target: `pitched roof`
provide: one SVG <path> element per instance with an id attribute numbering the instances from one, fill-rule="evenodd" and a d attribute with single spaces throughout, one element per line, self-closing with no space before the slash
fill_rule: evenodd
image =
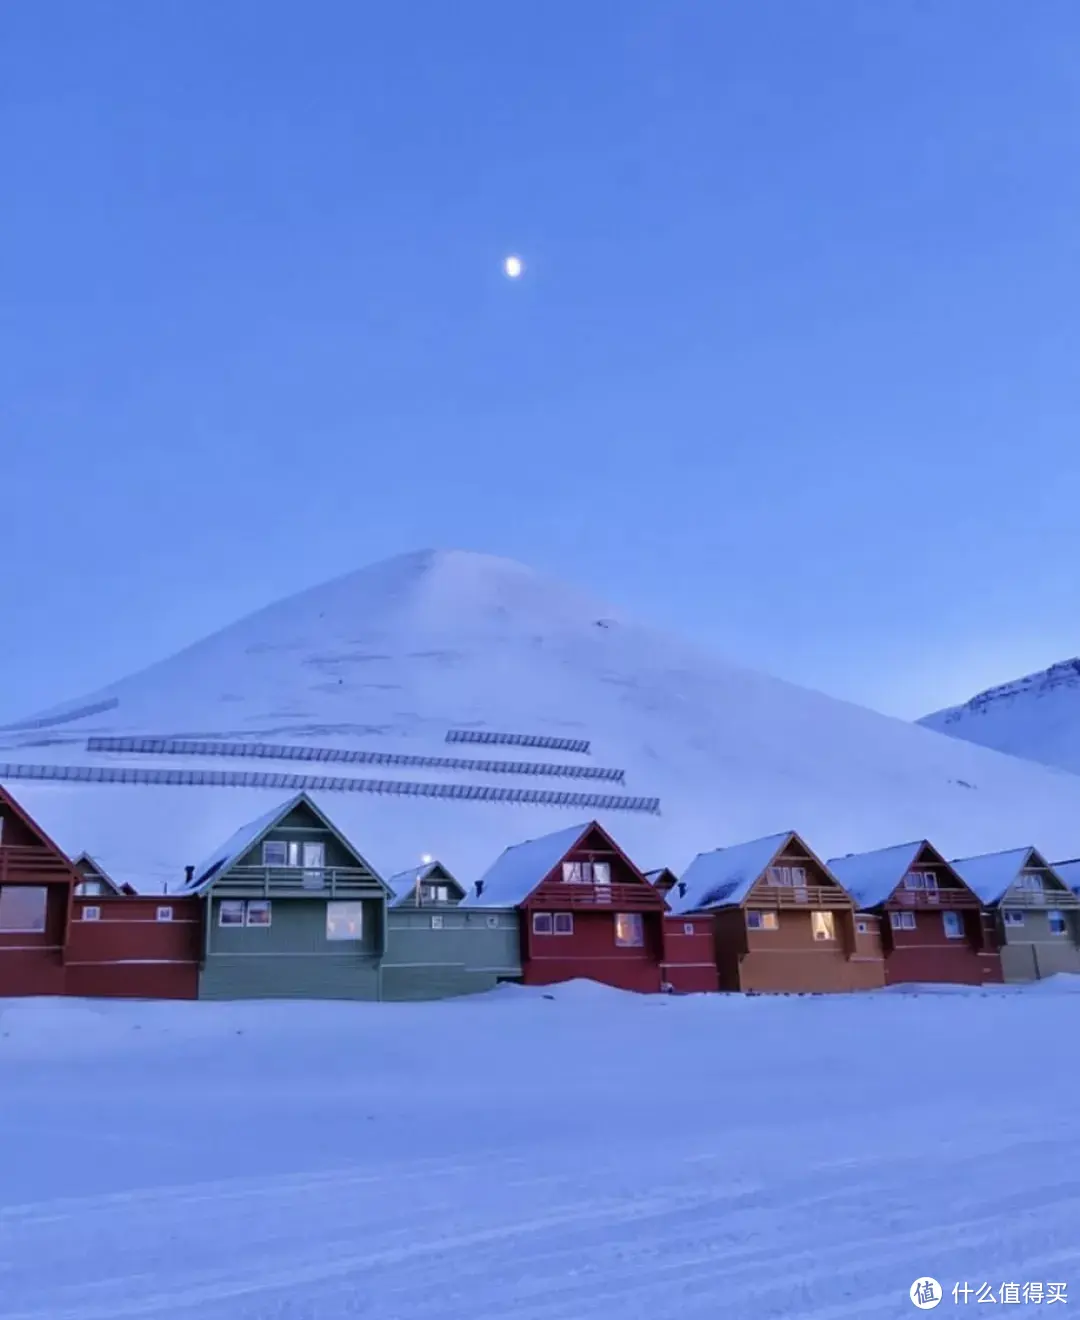
<path id="1" fill-rule="evenodd" d="M 1053 863 L 1052 869 L 1074 893 L 1080 895 L 1080 858 L 1076 859 L 1069 859 Z"/>
<path id="2" fill-rule="evenodd" d="M 951 864 L 964 881 L 985 904 L 992 905 L 998 903 L 1005 895 L 1025 867 L 1034 866 L 1053 871 L 1034 847 L 1027 847 L 954 860 Z"/>
<path id="3" fill-rule="evenodd" d="M 100 861 L 86 852 L 82 852 L 73 860 L 77 869 L 82 862 L 93 868 L 94 875 L 90 879 L 99 880 L 106 885 L 117 895 L 133 895 L 137 892 L 129 884 L 121 884 L 113 879 Z"/>
<path id="4" fill-rule="evenodd" d="M 468 893 L 460 906 L 496 907 L 519 906 L 595 825 L 591 822 L 574 826 L 507 848 L 481 878 L 482 893 L 477 893 L 475 888 Z"/>
<path id="5" fill-rule="evenodd" d="M 438 859 L 418 867 L 399 872 L 389 877 L 386 882 L 394 896 L 391 906 L 398 906 L 408 901 L 413 895 L 417 885 L 426 881 L 437 872 L 446 877 L 448 882 L 464 895 L 464 887 Z"/>
<path id="6" fill-rule="evenodd" d="M 828 860 L 827 865 L 834 875 L 853 897 L 860 908 L 869 909 L 887 901 L 927 844 L 926 839 L 881 849 Z"/>
<path id="7" fill-rule="evenodd" d="M 792 831 L 782 833 L 697 855 L 679 881 L 667 896 L 670 909 L 676 915 L 713 907 L 737 905 L 743 901 L 756 881 L 792 837 Z"/>

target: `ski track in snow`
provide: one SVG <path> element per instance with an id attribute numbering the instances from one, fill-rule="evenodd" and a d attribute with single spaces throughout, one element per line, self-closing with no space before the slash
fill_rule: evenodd
<path id="1" fill-rule="evenodd" d="M 275 1094 L 273 1055 L 298 1052 L 317 1104 L 333 1103 L 341 1040 L 267 1005 L 247 1006 L 252 1024 L 262 1021 L 260 1047 L 230 1063 L 223 1031 L 222 1064 L 203 1079 L 182 1060 L 183 1043 L 151 1038 L 120 1050 L 110 1035 L 97 1061 L 83 1053 L 65 1064 L 61 1033 L 47 1058 L 0 1058 L 0 1131 L 18 1140 L 21 1159 L 72 1159 L 72 1097 L 85 1097 L 91 1115 L 78 1138 L 86 1155 L 105 1150 L 112 1187 L 92 1191 L 95 1174 L 73 1160 L 82 1194 L 14 1200 L 0 1166 L 0 1315 L 5 1320 L 324 1320 L 367 1316 L 388 1320 L 712 1320 L 716 1317 L 889 1320 L 914 1314 L 906 1289 L 923 1273 L 953 1283 L 1065 1281 L 1073 1303 L 1080 1287 L 1080 1140 L 1060 1088 L 1067 1079 L 1073 996 L 964 996 L 773 1001 L 740 1016 L 679 1002 L 660 1020 L 631 1001 L 590 997 L 549 1007 L 527 1000 L 483 1021 L 453 1005 L 418 1005 L 409 1028 L 363 1015 L 357 1058 L 371 1035 L 400 1033 L 412 1056 L 399 1062 L 401 1097 L 375 1147 L 347 1087 L 332 1125 L 343 1154 L 330 1167 L 305 1136 L 312 1119 L 292 1090 Z M 491 1074 L 461 1091 L 449 1051 L 435 1060 L 419 1095 L 412 1065 L 434 1036 L 472 1038 L 480 1025 L 490 1052 Z M 114 1140 L 141 1122 L 151 1132 L 196 1101 L 173 1155 L 179 1177 L 146 1183 L 145 1144 Z M 582 1083 L 571 1066 L 532 1091 L 498 1086 L 545 1039 L 563 1043 L 569 1063 L 591 1053 Z M 264 1147 L 295 1167 L 252 1176 L 221 1176 L 235 1141 L 248 1158 Z M 238 1077 L 248 1078 L 247 1114 L 217 1117 L 206 1099 L 245 1104 Z M 628 1011 L 641 1026 L 637 1055 L 625 1058 Z M 1005 1048 L 1020 1026 L 1025 1049 L 1010 1072 Z M 67 1076 L 64 1104 L 44 1098 L 59 1076 Z M 849 1068 L 836 1068 L 837 1038 L 850 1042 Z M 1041 1070 L 1026 1075 L 1020 1060 L 1038 1057 Z M 379 1076 L 380 1096 L 392 1095 L 393 1077 Z M 1034 1314 L 1044 1307 L 1015 1305 L 1010 1314 Z M 937 1314 L 957 1312 L 950 1295 Z M 708 1050 L 716 1072 L 701 1071 Z"/>

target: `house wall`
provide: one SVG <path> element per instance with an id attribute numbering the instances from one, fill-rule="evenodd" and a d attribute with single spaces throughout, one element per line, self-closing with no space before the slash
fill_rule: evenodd
<path id="1" fill-rule="evenodd" d="M 209 922 L 205 932 L 205 956 L 199 978 L 199 999 L 284 998 L 353 999 L 372 1000 L 379 998 L 379 966 L 383 935 L 383 902 L 375 899 L 363 900 L 363 938 L 355 941 L 336 941 L 326 939 L 326 899 L 322 897 L 273 898 L 270 927 L 220 927 L 221 900 L 215 892 L 209 900 Z"/>
<path id="2" fill-rule="evenodd" d="M 198 900 L 163 896 L 149 897 L 75 897 L 65 954 L 65 993 L 72 996 L 174 999 L 193 999 L 197 996 L 199 959 L 201 946 L 201 905 Z M 167 907 L 173 912 L 171 921 L 157 921 L 157 909 Z M 84 919 L 85 908 L 96 908 L 101 913 L 97 921 Z"/>
<path id="3" fill-rule="evenodd" d="M 659 992 L 661 985 L 661 964 L 663 956 L 663 913 L 643 912 L 644 947 L 624 948 L 615 944 L 615 912 L 608 910 L 574 909 L 574 929 L 571 935 L 535 935 L 531 929 L 532 908 L 522 909 L 523 983 L 531 985 L 544 985 L 580 978 L 590 979 L 620 988 L 642 992 Z M 545 904 L 543 911 L 554 910 Z"/>
<path id="4" fill-rule="evenodd" d="M 739 908 L 725 910 L 725 919 L 717 931 L 717 956 L 724 964 L 720 979 L 725 988 L 758 993 L 812 993 L 845 992 L 878 988 L 884 985 L 884 959 L 876 950 L 872 932 L 856 937 L 854 913 L 849 909 L 832 909 L 836 938 L 832 941 L 814 940 L 811 908 L 779 909 L 777 930 L 753 930 L 746 928 L 746 912 Z"/>
<path id="5" fill-rule="evenodd" d="M 1063 935 L 1051 934 L 1047 911 L 1053 907 L 1052 900 L 1048 900 L 1047 908 L 1023 908 L 1025 921 L 1022 927 L 1006 926 L 999 912 L 997 932 L 1001 944 L 1000 953 L 1004 981 L 1012 983 L 1026 982 L 1062 973 L 1080 973 L 1080 949 L 1078 945 L 1078 924 L 1080 918 L 1075 910 L 1066 910 L 1067 933 Z"/>
<path id="6" fill-rule="evenodd" d="M 719 988 L 716 964 L 712 917 L 708 915 L 684 916 L 669 915 L 663 918 L 664 949 L 661 970 L 662 981 L 670 985 L 675 993 L 694 993 L 715 991 Z"/>
<path id="7" fill-rule="evenodd" d="M 0 932 L 0 997 L 59 995 L 64 993 L 64 974 L 62 948 L 65 936 L 70 898 L 75 876 L 66 859 L 43 844 L 37 834 L 0 799 L 0 818 L 3 822 L 0 849 L 0 886 L 46 888 L 45 930 L 41 932 Z"/>
<path id="8" fill-rule="evenodd" d="M 392 907 L 387 912 L 387 949 L 382 965 L 382 998 L 388 1000 L 417 1000 L 442 998 L 490 990 L 502 980 L 520 980 L 522 976 L 519 917 L 515 909 L 460 910 L 453 906 L 429 907 Z"/>
<path id="9" fill-rule="evenodd" d="M 887 984 L 914 983 L 989 984 L 1002 982 L 1002 963 L 991 922 L 977 908 L 964 911 L 966 938 L 950 939 L 945 935 L 943 913 L 950 910 L 944 893 L 939 907 L 913 909 L 900 904 L 888 904 L 882 915 L 882 938 L 886 949 L 885 972 Z M 911 930 L 892 930 L 890 914 L 892 910 L 914 911 L 916 926 Z"/>

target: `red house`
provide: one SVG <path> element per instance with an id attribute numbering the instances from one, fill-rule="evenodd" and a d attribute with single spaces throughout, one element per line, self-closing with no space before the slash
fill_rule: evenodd
<path id="1" fill-rule="evenodd" d="M 1002 966 L 993 919 L 984 912 L 981 900 L 959 874 L 929 842 L 922 840 L 886 849 L 829 860 L 828 867 L 853 896 L 864 919 L 878 921 L 885 960 L 885 984 L 918 982 L 929 983 L 987 984 L 1003 982 Z"/>
<path id="2" fill-rule="evenodd" d="M 124 893 L 111 884 L 97 893 L 75 893 L 65 955 L 66 970 L 65 993 L 71 996 L 176 999 L 197 999 L 203 927 L 202 904 L 197 897 Z"/>
<path id="3" fill-rule="evenodd" d="M 697 993 L 719 990 L 719 978 L 711 915 L 695 913 L 675 916 L 669 913 L 664 917 L 664 959 L 661 970 L 663 987 L 675 993 Z M 647 881 L 670 903 L 671 892 L 679 882 L 678 877 L 670 868 L 660 868 L 645 873 Z"/>
<path id="4" fill-rule="evenodd" d="M 5 789 L 0 786 L 0 997 L 58 995 L 65 993 L 64 949 L 74 888 L 80 877 L 73 864 Z"/>
<path id="5" fill-rule="evenodd" d="M 522 983 L 540 986 L 582 977 L 633 991 L 658 992 L 661 988 L 665 946 L 665 900 L 598 823 L 579 825 L 507 849 L 461 902 L 460 907 L 516 907 L 521 918 Z"/>

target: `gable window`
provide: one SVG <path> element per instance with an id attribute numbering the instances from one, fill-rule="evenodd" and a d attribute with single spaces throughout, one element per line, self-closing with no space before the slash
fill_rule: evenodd
<path id="1" fill-rule="evenodd" d="M 910 890 L 929 892 L 937 891 L 938 887 L 937 876 L 931 871 L 909 871 L 905 877 L 904 882 L 904 887 Z"/>
<path id="2" fill-rule="evenodd" d="M 160 922 L 169 922 L 173 920 L 173 908 L 170 906 L 159 906 L 156 911 L 156 920 Z"/>
<path id="3" fill-rule="evenodd" d="M 104 884 L 100 880 L 88 879 L 77 883 L 74 888 L 74 896 L 101 896 L 104 892 Z"/>
<path id="4" fill-rule="evenodd" d="M 333 941 L 360 940 L 363 936 L 363 903 L 359 901 L 328 902 L 326 909 L 326 940 Z"/>
<path id="5" fill-rule="evenodd" d="M 252 900 L 245 903 L 245 925 L 251 927 L 269 927 L 271 923 L 271 903 L 267 900 Z"/>
<path id="6" fill-rule="evenodd" d="M 85 921 L 96 921 L 100 919 L 101 909 L 97 906 L 85 906 L 82 910 L 81 919 Z"/>
<path id="7" fill-rule="evenodd" d="M 909 911 L 894 911 L 890 913 L 890 925 L 893 930 L 912 930 L 916 929 L 916 913 Z"/>
<path id="8" fill-rule="evenodd" d="M 834 914 L 830 911 L 812 911 L 811 916 L 811 925 L 814 941 L 835 941 L 835 927 Z"/>
<path id="9" fill-rule="evenodd" d="M 574 931 L 574 919 L 572 913 L 555 913 L 553 916 L 553 929 L 555 935 L 572 935 Z"/>
<path id="10" fill-rule="evenodd" d="M 614 920 L 616 945 L 620 947 L 642 947 L 644 943 L 643 919 L 640 913 L 617 913 Z"/>
<path id="11" fill-rule="evenodd" d="M 422 897 L 425 902 L 440 902 L 444 903 L 449 901 L 449 890 L 447 885 L 443 884 L 426 884 L 421 886 Z"/>
<path id="12" fill-rule="evenodd" d="M 304 889 L 322 889 L 324 885 L 325 847 L 323 841 L 304 841 L 300 848 L 299 862 L 303 869 L 301 884 Z M 297 845 L 290 843 L 290 850 Z"/>
<path id="13" fill-rule="evenodd" d="M 219 909 L 219 927 L 230 927 L 243 926 L 245 922 L 245 904 L 243 900 L 222 900 Z"/>
<path id="14" fill-rule="evenodd" d="M 593 884 L 604 887 L 610 886 L 610 864 L 606 862 L 563 862 L 562 867 L 562 875 L 564 883 L 587 884 Z"/>
<path id="15" fill-rule="evenodd" d="M 1038 873 L 1024 872 L 1018 878 L 1016 882 L 1016 887 L 1021 890 L 1031 892 L 1037 892 L 1042 891 L 1044 887 L 1042 875 Z"/>
<path id="16" fill-rule="evenodd" d="M 942 913 L 943 926 L 946 937 L 950 939 L 960 939 L 965 937 L 964 923 L 962 916 L 959 912 L 947 911 Z"/>
<path id="17" fill-rule="evenodd" d="M 553 933 L 553 921 L 551 913 L 535 912 L 532 918 L 532 930 L 534 934 L 541 935 L 549 935 Z"/>
<path id="18" fill-rule="evenodd" d="M 42 934 L 46 931 L 47 893 L 46 887 L 28 886 L 5 886 L 0 889 L 0 933 L 25 933 Z"/>
<path id="19" fill-rule="evenodd" d="M 779 922 L 778 913 L 771 911 L 763 911 L 755 909 L 751 909 L 746 912 L 746 924 L 749 929 L 774 931 L 779 929 Z"/>
<path id="20" fill-rule="evenodd" d="M 273 867 L 278 868 L 285 867 L 288 863 L 288 846 L 285 841 L 273 840 L 266 840 L 262 846 L 262 863 L 264 867 Z"/>
<path id="21" fill-rule="evenodd" d="M 1065 915 L 1062 911 L 1056 910 L 1048 910 L 1047 915 L 1048 925 L 1050 933 L 1054 935 L 1065 935 L 1067 932 L 1067 924 Z"/>
<path id="22" fill-rule="evenodd" d="M 801 889 L 806 887 L 807 881 L 807 873 L 805 868 L 800 866 L 785 866 L 770 867 L 766 876 L 771 885 L 780 887 Z"/>
<path id="23" fill-rule="evenodd" d="M 1003 911 L 1003 924 L 1007 927 L 1023 927 L 1025 923 L 1025 916 L 1023 911 L 1013 909 Z"/>

